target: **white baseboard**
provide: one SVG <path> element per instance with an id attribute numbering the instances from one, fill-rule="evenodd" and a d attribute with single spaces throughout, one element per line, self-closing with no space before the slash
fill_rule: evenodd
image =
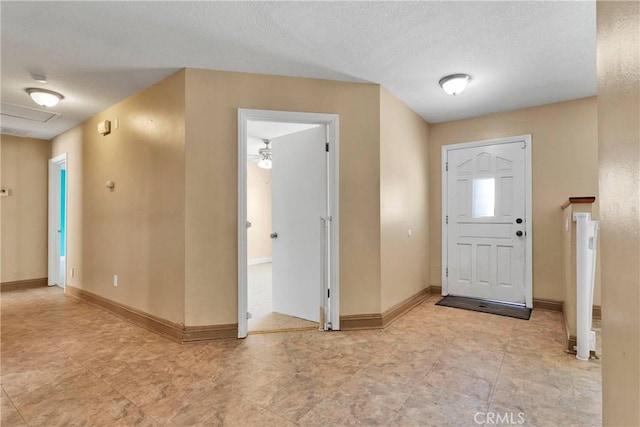
<path id="1" fill-rule="evenodd" d="M 272 257 L 266 257 L 262 258 L 258 258 L 250 259 L 248 261 L 248 265 L 253 265 L 272 262 Z"/>

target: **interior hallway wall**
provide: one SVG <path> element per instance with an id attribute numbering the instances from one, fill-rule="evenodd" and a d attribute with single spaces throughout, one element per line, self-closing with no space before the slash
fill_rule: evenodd
<path id="1" fill-rule="evenodd" d="M 429 191 L 429 146 L 429 125 L 419 116 L 387 90 L 381 87 L 380 106 L 380 171 L 381 301 L 382 313 L 429 286 L 430 272 Z"/>
<path id="2" fill-rule="evenodd" d="M 1 239 L 1 275 L 0 279 L 1 283 L 25 280 L 46 278 L 48 274 L 48 163 L 50 149 L 48 141 L 38 139 L 17 137 L 3 134 L 0 138 L 0 153 L 1 167 L 0 186 L 9 190 L 9 196 L 0 198 Z"/>
<path id="3" fill-rule="evenodd" d="M 247 216 L 252 225 L 248 230 L 247 235 L 248 261 L 265 258 L 270 258 L 272 255 L 272 241 L 270 237 L 272 230 L 272 203 L 271 180 L 271 170 L 260 168 L 254 162 L 247 162 Z"/>
<path id="4" fill-rule="evenodd" d="M 533 219 L 533 297 L 538 298 L 562 301 L 564 297 L 562 211 L 560 207 L 570 196 L 598 196 L 598 172 L 597 101 L 595 96 L 571 101 L 512 111 L 463 120 L 431 125 L 429 138 L 430 152 L 430 176 L 429 180 L 431 208 L 431 285 L 441 286 L 441 234 L 442 208 L 441 169 L 441 146 L 450 144 L 483 140 L 532 133 Z M 593 303 L 600 306 L 600 281 L 598 277 Z M 598 200 L 596 200 L 594 217 L 598 218 Z"/>
<path id="5" fill-rule="evenodd" d="M 84 126 L 80 125 L 50 140 L 50 158 L 66 153 L 67 155 L 67 234 L 66 257 L 66 284 L 78 288 L 83 289 L 83 229 L 83 172 L 84 168 L 83 159 Z M 72 267 L 75 275 L 70 274 Z"/>
<path id="6" fill-rule="evenodd" d="M 70 285 L 122 304 L 179 324 L 184 324 L 185 204 L 184 122 L 185 94 L 185 72 L 181 71 L 122 101 L 52 140 L 51 156 L 68 152 L 68 252 L 67 269 L 75 268 L 75 278 L 67 275 Z M 97 134 L 97 123 L 106 119 L 119 122 L 119 129 L 112 128 L 111 134 L 104 136 Z M 106 188 L 106 181 L 116 182 L 113 192 Z M 118 287 L 113 286 L 113 277 L 118 274 Z"/>
<path id="7" fill-rule="evenodd" d="M 379 105 L 380 91 L 378 85 L 349 83 L 325 80 L 193 69 L 186 69 L 186 325 L 237 324 L 237 109 L 241 108 L 328 113 L 340 114 L 340 314 L 380 313 L 380 118 Z"/>
<path id="8" fill-rule="evenodd" d="M 640 426 L 640 311 L 640 29 L 640 2 L 597 1 L 598 110 L 601 209 L 601 240 L 603 291 L 602 297 L 603 373 L 603 425 L 608 426 Z"/>

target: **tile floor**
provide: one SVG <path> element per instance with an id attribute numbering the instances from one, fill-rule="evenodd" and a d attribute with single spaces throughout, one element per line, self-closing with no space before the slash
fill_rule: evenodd
<path id="1" fill-rule="evenodd" d="M 248 329 L 250 333 L 258 333 L 278 330 L 299 329 L 318 329 L 318 323 L 295 317 L 273 312 L 272 305 L 272 263 L 255 264 L 248 267 L 248 310 L 252 314 L 252 318 L 248 322 Z"/>
<path id="2" fill-rule="evenodd" d="M 475 426 L 491 420 L 485 413 L 511 414 L 517 424 L 519 412 L 527 425 L 552 426 L 596 426 L 601 424 L 600 361 L 581 362 L 562 352 L 560 315 L 536 310 L 530 321 L 526 321 L 437 306 L 433 297 L 382 331 L 326 332 L 310 331 L 255 335 L 246 339 L 184 345 L 176 344 L 65 295 L 57 287 L 2 293 L 1 334 L 1 426 L 55 426 L 59 425 L 138 426 L 168 425 L 309 426 L 374 425 L 405 426 Z"/>

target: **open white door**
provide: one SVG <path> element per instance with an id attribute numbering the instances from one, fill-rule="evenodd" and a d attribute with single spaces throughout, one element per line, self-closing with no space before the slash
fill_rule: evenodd
<path id="1" fill-rule="evenodd" d="M 67 221 L 67 155 L 66 153 L 49 160 L 49 177 L 48 240 L 48 286 L 59 286 L 64 288 L 66 283 Z"/>
<path id="2" fill-rule="evenodd" d="M 525 136 L 467 144 L 459 144 L 443 147 L 444 172 L 443 189 L 443 242 L 445 246 L 443 253 L 444 266 L 443 293 L 452 295 L 521 304 L 531 307 L 531 276 L 530 149 L 530 136 Z"/>
<path id="3" fill-rule="evenodd" d="M 316 130 L 322 137 L 310 145 L 292 147 L 290 153 L 284 143 L 281 149 L 273 147 L 272 191 L 284 194 L 283 201 L 273 200 L 272 212 L 274 225 L 274 232 L 279 234 L 273 245 L 273 286 L 275 290 L 281 280 L 278 276 L 284 276 L 283 292 L 273 291 L 286 295 L 288 289 L 292 293 L 283 298 L 286 314 L 317 321 L 321 330 L 340 330 L 339 303 L 339 257 L 339 116 L 334 114 L 238 109 L 238 324 L 238 338 L 244 338 L 248 335 L 247 245 L 247 122 L 252 121 L 312 124 L 320 125 Z M 294 225 L 290 230 L 287 225 L 280 226 L 277 217 L 297 198 Z M 275 157 L 289 156 L 298 158 L 296 162 L 290 162 L 292 169 L 278 175 Z M 304 229 L 299 233 L 308 233 L 309 242 L 298 252 L 293 243 L 299 237 L 296 228 L 304 223 Z M 292 252 L 292 259 L 282 264 L 282 271 L 290 269 L 291 273 L 278 272 L 280 267 L 276 267 L 281 251 Z M 295 299 L 296 293 L 305 293 L 304 301 L 295 303 L 302 307 L 289 310 L 286 299 Z M 324 198 L 312 196 L 314 192 L 324 194 Z M 283 184 L 275 184 L 281 180 L 276 175 L 282 177 Z M 282 185 L 285 190 L 275 190 Z M 306 286 L 311 292 L 302 291 Z M 274 301 L 274 308 L 281 303 Z M 312 263 L 307 263 L 306 259 L 313 259 Z M 296 154 L 292 150 L 303 150 Z M 310 172 L 322 169 L 320 173 Z M 307 201 L 313 197 L 314 203 Z"/>
<path id="4" fill-rule="evenodd" d="M 322 218 L 327 216 L 327 160 L 325 126 L 320 126 L 315 128 L 277 138 L 272 141 L 272 199 L 273 247 L 272 251 L 273 273 L 273 310 L 279 313 L 297 317 L 316 322 L 320 321 L 320 309 L 319 290 L 322 284 L 322 278 L 325 274 L 321 251 L 324 236 L 321 228 Z"/>

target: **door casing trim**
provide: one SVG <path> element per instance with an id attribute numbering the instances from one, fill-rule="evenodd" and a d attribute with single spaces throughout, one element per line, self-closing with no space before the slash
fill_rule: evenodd
<path id="1" fill-rule="evenodd" d="M 67 207 L 64 214 L 68 217 L 68 156 L 66 152 L 50 159 L 49 158 L 48 169 L 49 180 L 48 189 L 48 286 L 52 286 L 57 285 L 66 288 L 67 275 L 65 271 L 64 277 L 65 283 L 60 284 L 56 283 L 60 278 L 61 274 L 60 269 L 60 263 L 59 246 L 56 248 L 57 236 L 57 230 L 59 226 L 60 196 L 60 177 L 57 173 L 63 166 L 67 173 L 67 178 L 65 182 L 65 203 Z M 62 237 L 65 241 L 66 253 L 68 254 L 67 239 L 68 229 L 68 222 L 65 218 L 65 224 L 67 224 L 67 229 Z M 65 268 L 67 268 L 68 255 L 66 255 Z"/>
<path id="2" fill-rule="evenodd" d="M 448 182 L 446 170 L 446 164 L 449 151 L 470 148 L 475 148 L 485 146 L 521 142 L 525 144 L 525 199 L 525 261 L 525 306 L 533 309 L 532 259 L 532 224 L 533 220 L 532 215 L 532 134 L 524 134 L 515 136 L 446 145 L 443 145 L 441 150 L 442 154 L 441 170 L 442 186 L 442 215 L 441 219 L 442 235 L 441 275 L 442 289 L 442 296 L 448 295 L 448 283 L 446 275 L 446 269 L 448 266 L 447 248 L 448 250 L 448 239 L 446 219 L 448 212 L 447 200 Z"/>
<path id="3" fill-rule="evenodd" d="M 331 289 L 330 308 L 330 319 L 332 331 L 340 329 L 339 303 L 340 290 L 339 285 L 339 157 L 339 114 L 297 112 L 270 110 L 246 109 L 238 108 L 238 215 L 237 219 L 238 251 L 238 338 L 245 338 L 248 333 L 248 320 L 245 315 L 248 311 L 247 230 L 246 226 L 247 212 L 247 121 L 263 121 L 293 123 L 318 124 L 327 126 L 330 147 L 329 154 L 328 189 L 329 193 L 328 208 L 328 214 L 331 218 L 329 241 L 330 254 L 329 258 L 329 281 Z"/>

